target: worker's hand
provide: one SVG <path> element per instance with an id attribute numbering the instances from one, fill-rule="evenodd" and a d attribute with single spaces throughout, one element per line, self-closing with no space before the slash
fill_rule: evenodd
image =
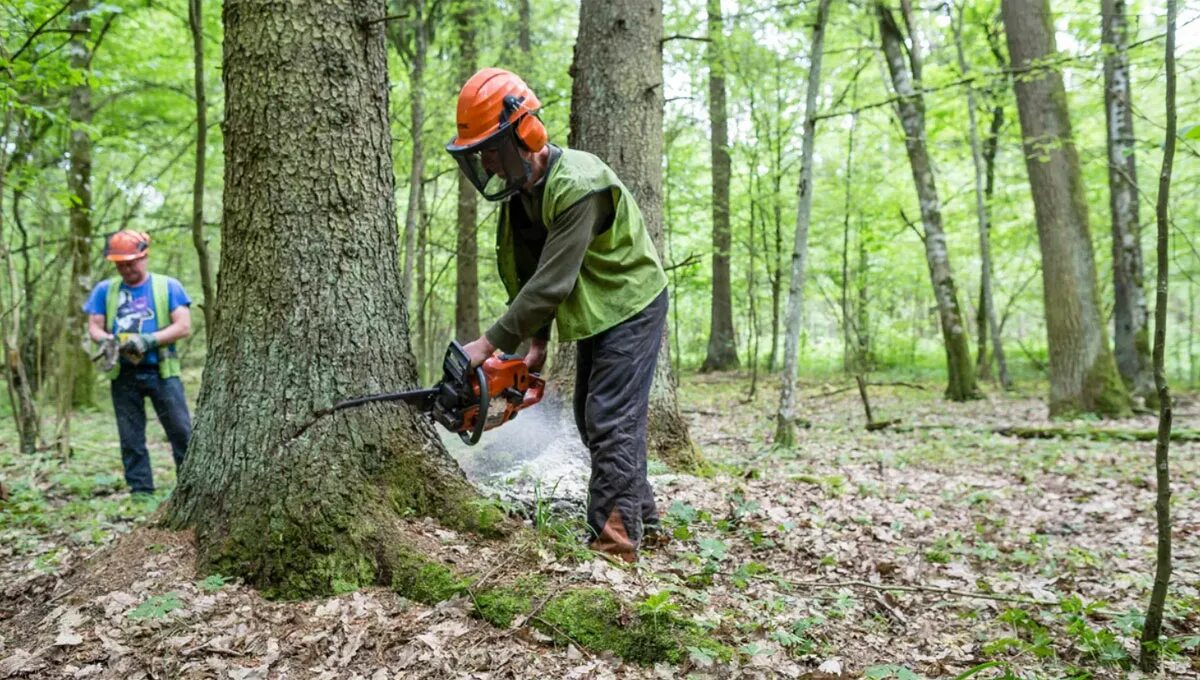
<path id="1" fill-rule="evenodd" d="M 136 361 L 140 361 L 143 357 L 158 346 L 156 338 L 150 333 L 131 336 L 125 343 L 121 345 L 121 352 L 129 356 Z"/>
<path id="2" fill-rule="evenodd" d="M 524 358 L 524 361 L 530 372 L 537 373 L 541 372 L 547 357 L 547 344 L 546 340 L 536 338 L 532 340 L 528 351 Z"/>
<path id="3" fill-rule="evenodd" d="M 481 335 L 478 339 L 467 344 L 463 348 L 469 359 L 471 367 L 475 367 L 480 365 L 495 352 L 496 348 L 486 337 Z"/>
<path id="4" fill-rule="evenodd" d="M 98 351 L 92 358 L 101 372 L 107 372 L 115 366 L 119 355 L 119 342 L 115 336 L 108 334 L 103 340 L 98 343 Z"/>

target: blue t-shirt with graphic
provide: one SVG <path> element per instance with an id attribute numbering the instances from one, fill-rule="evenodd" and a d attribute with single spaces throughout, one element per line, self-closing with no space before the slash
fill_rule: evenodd
<path id="1" fill-rule="evenodd" d="M 141 285 L 130 287 L 122 281 L 118 294 L 117 312 L 108 330 L 123 341 L 130 335 L 155 332 L 160 328 L 155 313 L 151 278 L 156 275 L 151 274 Z M 84 307 L 85 313 L 105 315 L 107 298 L 110 281 L 106 278 L 94 287 Z M 173 278 L 167 277 L 168 284 L 168 314 L 181 306 L 190 306 L 191 301 L 180 282 Z M 144 364 L 158 364 L 158 352 L 151 352 L 143 360 Z M 163 328 L 170 323 L 170 318 L 163 320 Z"/>

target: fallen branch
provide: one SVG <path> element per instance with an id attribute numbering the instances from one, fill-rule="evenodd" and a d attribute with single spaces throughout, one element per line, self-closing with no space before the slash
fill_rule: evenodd
<path id="1" fill-rule="evenodd" d="M 854 587 L 865 588 L 887 592 L 920 592 L 978 599 L 1018 603 L 1035 606 L 1056 607 L 1061 606 L 1061 601 L 1055 600 L 1042 600 L 1017 596 L 1000 595 L 916 585 L 911 586 L 878 584 L 865 581 L 856 580 L 832 582 L 798 581 L 779 580 L 796 588 L 827 589 Z"/>
<path id="2" fill-rule="evenodd" d="M 902 387 L 918 390 L 926 390 L 927 387 L 917 384 L 900 381 L 877 382 L 867 381 L 865 384 L 872 387 L 877 386 Z M 852 390 L 857 389 L 857 384 L 809 396 L 800 397 L 803 399 L 816 399 L 835 395 Z"/>
<path id="3" fill-rule="evenodd" d="M 902 422 L 899 418 L 890 420 L 871 422 L 866 425 L 866 430 L 871 432 L 885 429 L 899 424 Z"/>
<path id="4" fill-rule="evenodd" d="M 1023 427 L 1011 426 L 991 430 L 995 434 L 1026 439 L 1087 439 L 1097 441 L 1155 441 L 1158 432 L 1154 430 L 1133 430 L 1114 428 L 1099 428 L 1077 429 L 1061 427 Z M 1176 430 L 1171 432 L 1171 440 L 1178 442 L 1200 441 L 1200 430 Z"/>

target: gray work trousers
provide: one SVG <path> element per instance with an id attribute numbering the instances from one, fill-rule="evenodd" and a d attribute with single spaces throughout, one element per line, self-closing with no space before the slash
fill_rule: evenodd
<path id="1" fill-rule="evenodd" d="M 649 396 L 668 307 L 668 296 L 665 288 L 649 305 L 632 317 L 597 335 L 578 341 L 574 412 L 577 426 L 591 458 L 587 520 L 593 536 L 592 548 L 632 562 L 643 535 L 643 525 L 657 525 L 658 517 L 652 488 L 647 479 L 647 420 Z"/>

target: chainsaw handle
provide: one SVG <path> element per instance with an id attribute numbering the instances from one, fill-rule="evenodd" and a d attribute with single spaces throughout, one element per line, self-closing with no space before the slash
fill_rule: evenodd
<path id="1" fill-rule="evenodd" d="M 520 408 L 523 409 L 534 405 L 540 402 L 544 396 L 545 382 L 536 374 L 530 374 L 532 384 L 526 391 Z"/>
<path id="2" fill-rule="evenodd" d="M 472 446 L 479 442 L 485 427 L 489 406 L 490 397 L 487 376 L 482 365 L 473 368 L 478 387 L 478 408 L 473 429 L 470 433 L 464 432 L 459 432 L 459 436 L 464 443 Z"/>

